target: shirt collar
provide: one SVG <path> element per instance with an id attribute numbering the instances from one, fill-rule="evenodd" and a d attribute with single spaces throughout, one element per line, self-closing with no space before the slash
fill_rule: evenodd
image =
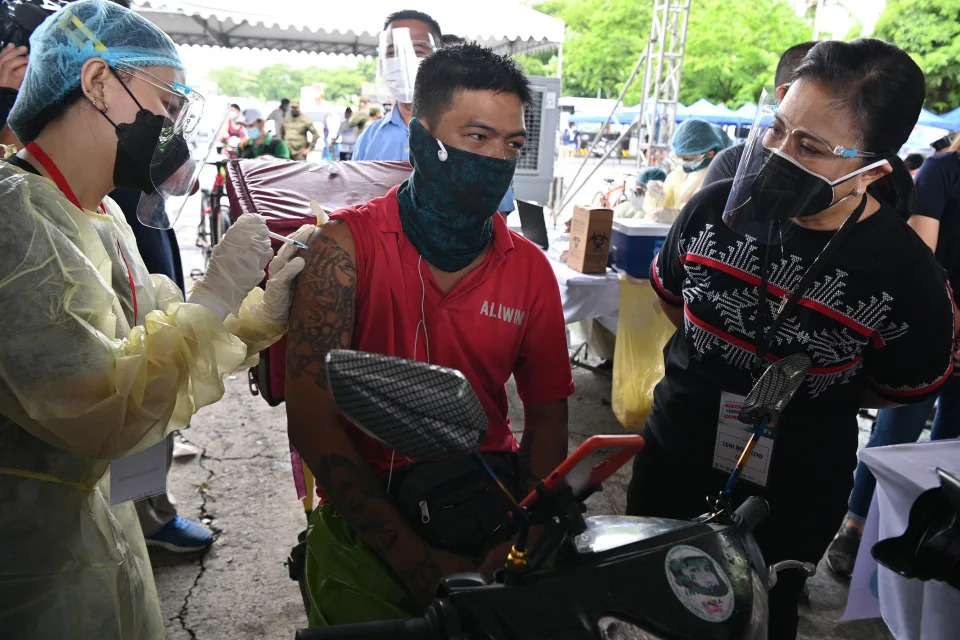
<path id="1" fill-rule="evenodd" d="M 395 102 L 391 110 L 391 114 L 387 124 L 393 124 L 400 127 L 405 130 L 408 130 L 408 126 L 403 120 L 402 116 L 400 112 L 398 103 Z"/>

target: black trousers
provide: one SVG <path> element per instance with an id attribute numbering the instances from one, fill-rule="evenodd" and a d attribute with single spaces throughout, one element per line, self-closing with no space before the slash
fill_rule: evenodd
<path id="1" fill-rule="evenodd" d="M 801 471 L 791 474 L 772 474 L 766 490 L 741 480 L 734 492 L 734 504 L 739 505 L 748 495 L 760 495 L 770 502 L 771 512 L 754 532 L 768 566 L 781 560 L 794 559 L 817 564 L 836 532 L 846 511 L 846 501 L 853 482 L 852 467 L 825 469 L 814 459 L 799 464 Z M 628 490 L 627 514 L 688 519 L 707 512 L 706 496 L 718 496 L 729 474 L 712 469 L 713 443 L 692 444 L 681 451 L 667 450 L 649 431 L 645 430 L 646 447 L 634 460 L 632 478 Z M 769 639 L 774 640 L 793 640 L 797 635 L 798 617 L 797 607 L 805 579 L 798 569 L 780 572 L 776 586 L 769 595 Z M 781 457 L 788 454 L 774 449 L 774 466 L 779 453 Z"/>

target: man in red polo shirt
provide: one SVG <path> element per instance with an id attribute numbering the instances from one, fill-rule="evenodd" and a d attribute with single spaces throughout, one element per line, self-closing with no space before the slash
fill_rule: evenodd
<path id="1" fill-rule="evenodd" d="M 567 398 L 574 390 L 567 352 L 562 306 L 554 274 L 542 250 L 508 229 L 496 209 L 510 182 L 525 135 L 523 108 L 530 98 L 529 82 L 513 61 L 474 44 L 442 49 L 422 62 L 416 82 L 409 141 L 412 178 L 379 199 L 335 213 L 306 255 L 307 265 L 299 280 L 290 323 L 287 363 L 287 409 L 290 439 L 315 474 L 325 502 L 311 517 L 306 566 L 311 626 L 420 615 L 442 575 L 503 564 L 502 551 L 491 551 L 486 560 L 432 547 L 402 515 L 391 484 L 430 465 L 405 459 L 366 436 L 339 416 L 328 391 L 324 360 L 329 349 L 348 348 L 426 361 L 462 371 L 473 386 L 489 418 L 489 430 L 480 452 L 503 459 L 518 454 L 517 492 L 524 493 L 563 460 L 567 451 Z M 524 406 L 524 432 L 519 446 L 510 431 L 505 383 L 513 374 Z M 446 482 L 438 478 L 434 486 L 442 490 Z"/>

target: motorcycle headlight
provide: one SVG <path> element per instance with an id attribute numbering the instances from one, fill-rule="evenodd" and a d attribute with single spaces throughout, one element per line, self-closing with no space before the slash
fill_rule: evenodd
<path id="1" fill-rule="evenodd" d="M 682 528 L 692 526 L 690 522 L 650 517 L 610 516 L 594 516 L 586 519 L 586 530 L 574 539 L 576 549 L 580 554 L 597 553 L 617 548 Z"/>
<path id="2" fill-rule="evenodd" d="M 662 637 L 645 630 L 632 623 L 613 616 L 604 616 L 599 619 L 598 626 L 602 640 L 663 640 Z"/>

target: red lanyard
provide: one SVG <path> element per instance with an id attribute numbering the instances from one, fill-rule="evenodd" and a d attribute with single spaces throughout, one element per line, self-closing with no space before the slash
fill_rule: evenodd
<path id="1" fill-rule="evenodd" d="M 60 170 L 49 156 L 34 142 L 30 142 L 26 147 L 27 152 L 36 159 L 51 177 L 56 185 L 72 204 L 82 211 L 82 206 Z M 137 294 L 133 277 L 128 261 L 122 250 L 119 240 L 117 240 L 117 249 L 127 271 L 128 279 L 132 294 L 133 314 L 133 323 L 136 324 L 138 320 L 138 307 Z M 106 209 L 101 201 L 98 208 L 106 215 Z"/>
<path id="2" fill-rule="evenodd" d="M 49 156 L 35 142 L 31 142 L 27 145 L 26 149 L 41 165 L 51 177 L 56 185 L 72 204 L 83 211 L 82 206 L 60 170 Z M 107 213 L 102 202 L 98 205 L 103 213 Z"/>

